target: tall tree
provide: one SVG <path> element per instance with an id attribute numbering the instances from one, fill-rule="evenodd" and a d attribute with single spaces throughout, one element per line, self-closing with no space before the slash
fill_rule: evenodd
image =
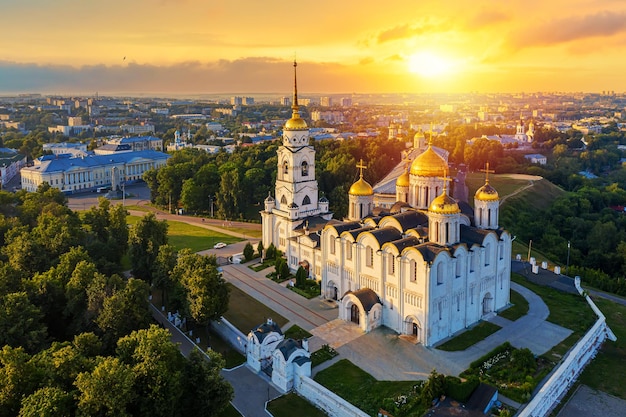
<path id="1" fill-rule="evenodd" d="M 217 416 L 228 405 L 234 394 L 232 386 L 226 381 L 220 373 L 225 364 L 224 360 L 219 353 L 209 350 L 207 353 L 211 360 L 206 360 L 200 352 L 194 349 L 190 354 L 185 364 L 183 376 L 184 386 L 181 404 L 181 416 Z"/>
<path id="2" fill-rule="evenodd" d="M 131 260 L 132 270 L 133 275 L 148 282 L 151 282 L 152 266 L 158 255 L 159 247 L 168 243 L 167 234 L 167 222 L 157 220 L 153 213 L 149 213 L 139 220 L 140 221 L 131 228 L 129 235 L 129 252 Z"/>
<path id="3" fill-rule="evenodd" d="M 131 416 L 130 407 L 135 395 L 134 385 L 135 376 L 132 368 L 117 358 L 107 357 L 102 359 L 92 372 L 79 374 L 75 384 L 80 393 L 78 405 L 78 416 Z"/>
<path id="4" fill-rule="evenodd" d="M 11 293 L 0 297 L 0 345 L 7 345 L 15 347 L 21 347 L 30 352 L 36 352 L 42 347 L 47 335 L 45 326 L 41 323 L 42 315 L 38 307 L 32 304 L 25 292 L 19 292 L 17 293 Z"/>

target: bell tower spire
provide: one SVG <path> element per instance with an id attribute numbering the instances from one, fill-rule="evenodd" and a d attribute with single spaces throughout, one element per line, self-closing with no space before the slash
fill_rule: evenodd
<path id="1" fill-rule="evenodd" d="M 294 57 L 294 64 L 293 62 L 294 72 L 294 89 L 293 94 L 292 113 L 292 117 L 296 117 L 296 114 L 299 118 L 299 108 L 297 92 L 297 63 Z"/>

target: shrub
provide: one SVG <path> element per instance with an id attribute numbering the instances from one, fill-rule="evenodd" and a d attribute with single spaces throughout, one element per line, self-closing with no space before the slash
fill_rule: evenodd
<path id="1" fill-rule="evenodd" d="M 457 400 L 461 402 L 466 402 L 470 397 L 473 392 L 478 386 L 480 382 L 478 378 L 474 376 L 470 377 L 464 383 L 459 378 L 452 376 L 445 376 L 445 389 L 446 395 Z"/>

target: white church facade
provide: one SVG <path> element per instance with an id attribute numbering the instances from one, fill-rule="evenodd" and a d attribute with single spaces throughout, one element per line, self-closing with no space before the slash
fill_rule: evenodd
<path id="1" fill-rule="evenodd" d="M 498 225 L 499 194 L 487 181 L 474 195 L 474 209 L 466 202 L 459 202 L 448 195 L 447 158 L 429 144 L 425 150 L 396 168 L 395 193 L 377 191 L 363 179 L 364 162 L 359 163 L 360 177 L 349 189 L 349 216 L 343 220 L 332 219 L 327 199 L 318 199 L 318 190 L 314 172 L 315 152 L 310 145 L 307 124 L 300 117 L 297 104 L 297 90 L 294 85 L 293 116 L 285 125 L 282 145 L 278 151 L 278 173 L 274 197 L 267 197 L 262 215 L 264 248 L 272 243 L 286 255 L 289 266 L 294 272 L 300 265 L 308 269 L 309 277 L 321 281 L 322 298 L 337 300 L 339 318 L 354 323 L 366 332 L 382 325 L 427 346 L 432 346 L 509 305 L 512 237 Z M 394 195 L 395 204 L 388 203 Z"/>

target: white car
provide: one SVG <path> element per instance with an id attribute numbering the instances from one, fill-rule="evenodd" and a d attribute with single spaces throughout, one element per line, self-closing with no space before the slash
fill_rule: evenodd
<path id="1" fill-rule="evenodd" d="M 219 249 L 223 248 L 227 246 L 227 244 L 222 242 L 219 242 L 214 245 L 214 249 Z"/>

